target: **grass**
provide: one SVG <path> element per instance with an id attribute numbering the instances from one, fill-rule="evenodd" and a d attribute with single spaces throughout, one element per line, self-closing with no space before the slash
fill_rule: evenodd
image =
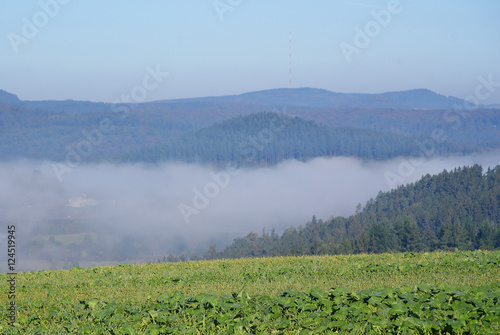
<path id="1" fill-rule="evenodd" d="M 18 310 L 19 329 L 45 323 L 64 311 L 69 311 L 82 302 L 91 299 L 101 302 L 146 306 L 160 296 L 180 294 L 187 296 L 206 294 L 220 296 L 244 293 L 248 296 L 261 296 L 278 297 L 286 291 L 308 292 L 315 287 L 326 291 L 332 288 L 342 288 L 349 292 L 390 288 L 395 290 L 410 291 L 423 284 L 466 290 L 500 283 L 500 252 L 475 251 L 471 252 L 449 252 L 337 256 L 283 257 L 251 259 L 196 261 L 181 263 L 161 263 L 130 265 L 107 266 L 92 268 L 18 273 L 16 287 L 16 303 Z M 7 276 L 3 273 L 0 277 L 0 291 L 7 292 Z M 1 313 L 6 316 L 7 297 L 4 293 L 0 298 Z M 2 334 L 8 327 L 7 320 L 4 316 L 0 323 Z M 38 321 L 29 321 L 35 314 Z"/>

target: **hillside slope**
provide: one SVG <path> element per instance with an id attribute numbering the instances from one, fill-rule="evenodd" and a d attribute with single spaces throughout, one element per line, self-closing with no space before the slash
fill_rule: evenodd
<path id="1" fill-rule="evenodd" d="M 363 210 L 348 218 L 337 217 L 324 221 L 314 219 L 303 227 L 289 228 L 281 236 L 252 233 L 237 240 L 216 256 L 222 258 L 255 257 L 275 255 L 343 254 L 396 251 L 451 250 L 455 248 L 467 250 L 500 248 L 500 165 L 483 172 L 482 166 L 474 165 L 439 174 L 434 176 L 426 175 L 419 181 L 379 195 L 364 206 Z"/>
<path id="2" fill-rule="evenodd" d="M 447 97 L 436 93 L 426 89 L 417 89 L 405 91 L 381 93 L 377 94 L 345 93 L 339 93 L 317 88 L 282 88 L 280 89 L 273 89 L 244 93 L 239 95 L 235 95 L 216 97 L 206 97 L 190 99 L 182 99 L 161 101 L 162 103 L 175 102 L 182 102 L 186 103 L 191 102 L 248 103 L 265 106 L 280 107 L 288 106 L 293 107 L 324 108 L 340 108 L 345 109 L 364 108 L 371 109 L 382 108 L 405 109 L 452 109 L 457 105 L 465 104 L 463 100 L 453 97 Z"/>
<path id="3" fill-rule="evenodd" d="M 460 100 L 443 96 L 427 90 L 416 90 L 378 94 L 347 94 L 309 88 L 295 89 L 280 89 L 251 92 L 233 96 L 214 97 L 158 101 L 139 104 L 125 104 L 117 105 L 84 101 L 22 101 L 16 95 L 0 90 L 0 159 L 30 158 L 56 160 L 65 160 L 69 149 L 77 150 L 79 143 L 86 140 L 84 133 L 98 129 L 101 120 L 110 119 L 113 124 L 113 131 L 106 134 L 101 142 L 92 148 L 92 154 L 85 156 L 85 162 L 91 162 L 116 159 L 127 153 L 155 143 L 163 143 L 188 131 L 194 131 L 238 116 L 267 111 L 279 111 L 332 127 L 343 127 L 367 129 L 401 135 L 430 137 L 438 135 L 442 139 L 483 150 L 500 148 L 500 109 L 484 108 L 464 110 Z M 459 109 L 453 108 L 458 101 Z"/>

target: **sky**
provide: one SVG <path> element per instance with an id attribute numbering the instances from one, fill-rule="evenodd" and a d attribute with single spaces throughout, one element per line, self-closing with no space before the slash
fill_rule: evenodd
<path id="1" fill-rule="evenodd" d="M 124 0 L 88 1 L 64 0 L 17 1 L 0 0 L 0 89 L 16 94 L 23 100 L 63 100 L 68 99 L 113 102 L 138 87 L 146 87 L 144 101 L 180 98 L 236 94 L 265 89 L 289 87 L 289 32 L 292 36 L 291 51 L 291 87 L 315 87 L 337 92 L 374 93 L 421 88 L 456 97 L 479 96 L 482 104 L 500 103 L 500 0 L 469 1 L 461 0 L 357 0 L 349 1 L 323 0 L 307 1 L 285 0 L 262 1 L 236 0 L 165 0 L 135 1 Z M 160 81 L 155 82 L 151 76 L 151 70 L 163 73 Z"/>

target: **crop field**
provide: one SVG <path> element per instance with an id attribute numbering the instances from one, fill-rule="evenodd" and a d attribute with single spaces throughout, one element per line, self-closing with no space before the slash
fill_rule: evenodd
<path id="1" fill-rule="evenodd" d="M 0 334 L 289 334 L 500 334 L 500 251 L 468 252 L 334 256 L 288 257 L 106 266 L 94 268 L 17 273 L 15 287 L 15 324 L 10 324 L 8 305 L 14 301 L 3 293 L 0 298 L 2 318 L 0 324 Z M 0 291 L 9 292 L 8 275 L 0 274 Z"/>

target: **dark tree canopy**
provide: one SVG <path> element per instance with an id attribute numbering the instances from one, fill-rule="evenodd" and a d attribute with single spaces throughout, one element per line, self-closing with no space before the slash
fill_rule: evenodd
<path id="1" fill-rule="evenodd" d="M 443 172 L 434 176 L 427 175 L 417 182 L 378 195 L 375 199 L 369 200 L 362 210 L 349 218 L 337 217 L 324 221 L 314 218 L 303 227 L 288 228 L 281 236 L 252 233 L 237 239 L 217 256 L 221 258 L 256 257 L 282 255 L 340 254 L 361 253 L 377 253 L 394 251 L 403 252 L 413 252 L 438 250 L 464 250 L 500 248 L 500 165 L 485 171 L 478 165 Z"/>

